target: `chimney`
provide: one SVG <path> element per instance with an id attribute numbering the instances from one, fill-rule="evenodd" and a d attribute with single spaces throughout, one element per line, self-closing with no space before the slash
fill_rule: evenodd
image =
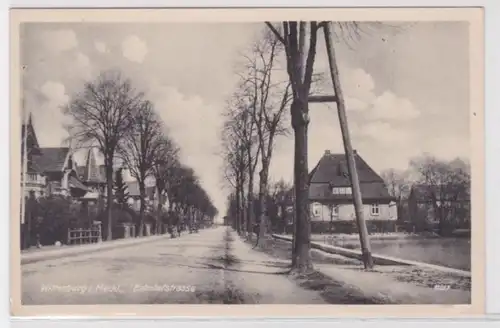
<path id="1" fill-rule="evenodd" d="M 353 152 L 354 155 L 357 155 L 358 154 L 356 149 L 354 149 Z"/>
<path id="2" fill-rule="evenodd" d="M 331 155 L 331 154 L 330 150 L 325 150 L 324 156 L 325 155 Z"/>

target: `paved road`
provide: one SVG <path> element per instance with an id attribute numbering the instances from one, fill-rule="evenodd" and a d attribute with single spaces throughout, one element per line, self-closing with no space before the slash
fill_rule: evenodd
<path id="1" fill-rule="evenodd" d="M 202 230 L 198 234 L 186 235 L 173 239 L 166 237 L 157 241 L 94 253 L 22 265 L 22 300 L 25 305 L 84 304 L 203 304 L 209 303 L 224 304 L 324 304 L 325 302 L 316 292 L 300 288 L 285 275 L 279 274 L 286 271 L 286 262 L 280 262 L 265 254 L 253 250 L 234 233 L 222 227 L 212 229 Z"/>

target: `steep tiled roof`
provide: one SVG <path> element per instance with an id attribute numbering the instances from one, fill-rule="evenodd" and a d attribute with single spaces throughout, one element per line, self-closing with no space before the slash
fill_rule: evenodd
<path id="1" fill-rule="evenodd" d="M 36 157 L 34 160 L 37 166 L 44 172 L 50 172 L 48 173 L 57 172 L 62 172 L 64 168 L 65 161 L 68 155 L 69 151 L 69 147 L 54 147 L 50 148 L 41 148 L 41 155 Z"/>
<path id="2" fill-rule="evenodd" d="M 309 199 L 315 201 L 352 201 L 352 195 L 332 194 L 331 187 L 350 187 L 351 185 L 347 167 L 347 162 L 345 154 L 333 154 L 327 151 L 325 153 L 311 172 L 309 176 L 310 181 L 309 194 Z M 393 199 L 389 194 L 387 189 L 383 180 L 366 162 L 356 151 L 355 153 L 355 161 L 360 184 L 361 193 L 363 201 L 389 201 Z"/>
<path id="3" fill-rule="evenodd" d="M 309 175 L 310 183 L 331 183 L 337 186 L 349 186 L 350 182 L 348 173 L 346 157 L 345 154 L 333 154 L 328 151 L 327 150 L 316 166 Z M 369 182 L 376 182 L 383 183 L 383 179 L 364 161 L 360 155 L 356 153 L 355 158 L 356 166 L 360 183 Z"/>
<path id="4" fill-rule="evenodd" d="M 29 154 L 34 155 L 40 155 L 40 149 L 35 130 L 32 121 L 32 116 L 30 112 L 27 124 L 22 124 L 21 131 L 21 137 L 22 135 L 21 142 L 21 149 L 24 149 L 24 142 L 26 136 L 27 142 L 27 146 L 29 150 Z M 27 133 L 27 135 L 24 134 Z"/>
<path id="5" fill-rule="evenodd" d="M 78 168 L 78 174 L 80 178 L 81 176 L 82 181 L 93 183 L 101 183 L 106 181 L 105 173 L 105 169 L 104 165 L 98 165 L 95 156 L 94 149 L 90 148 L 87 154 L 85 166 L 82 168 Z"/>
<path id="6" fill-rule="evenodd" d="M 94 151 L 93 149 L 89 149 L 85 161 L 85 165 L 76 167 L 77 174 L 79 178 L 86 183 L 105 183 L 106 181 L 105 166 L 97 164 L 97 162 Z"/>
<path id="7" fill-rule="evenodd" d="M 28 161 L 27 169 L 27 173 L 37 173 L 41 174 L 45 173 L 43 171 L 38 165 L 35 161 Z"/>

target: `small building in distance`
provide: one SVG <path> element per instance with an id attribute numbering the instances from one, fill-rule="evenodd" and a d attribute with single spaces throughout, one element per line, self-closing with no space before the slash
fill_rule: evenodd
<path id="1" fill-rule="evenodd" d="M 412 186 L 408 200 L 410 219 L 410 223 L 415 231 L 435 231 L 446 234 L 458 229 L 470 231 L 471 225 L 470 191 L 462 185 L 438 185 L 416 184 Z"/>

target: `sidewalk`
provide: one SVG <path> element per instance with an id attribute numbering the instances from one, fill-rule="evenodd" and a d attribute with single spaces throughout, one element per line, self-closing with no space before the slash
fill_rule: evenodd
<path id="1" fill-rule="evenodd" d="M 328 298 L 330 303 L 335 300 L 343 297 L 349 301 L 349 296 L 355 295 L 355 299 L 360 303 L 360 295 L 366 299 L 367 303 L 404 304 L 471 304 L 471 290 L 456 289 L 452 287 L 441 290 L 417 280 L 425 280 L 430 273 L 427 269 L 420 269 L 410 265 L 377 265 L 373 271 L 365 271 L 360 261 L 337 254 L 329 254 L 315 248 L 311 252 L 316 254 L 313 258 L 315 271 L 319 274 L 313 274 L 301 281 L 301 285 L 312 286 Z M 278 252 L 273 251 L 278 257 L 270 255 L 258 250 L 251 250 L 251 246 L 247 243 L 248 258 L 254 257 L 254 253 L 263 254 L 268 262 L 270 257 L 279 262 L 289 264 L 289 259 L 276 260 L 286 254 L 289 258 L 289 252 L 285 249 Z M 453 286 L 451 272 L 441 274 L 438 284 L 445 286 Z M 272 244 L 272 249 L 278 249 L 284 245 Z M 354 304 L 345 302 L 339 304 Z M 242 244 L 244 241 L 238 238 Z M 281 243 L 287 243 L 283 239 Z M 315 262 L 316 258 L 320 263 Z"/>
<path id="2" fill-rule="evenodd" d="M 30 250 L 21 253 L 21 265 L 25 264 L 54 259 L 62 257 L 78 255 L 107 250 L 119 247 L 126 247 L 139 244 L 156 241 L 168 238 L 170 238 L 168 234 L 161 235 L 156 235 L 144 237 L 121 239 L 110 241 L 104 241 L 99 243 L 67 246 L 55 247 L 49 246 L 48 249 Z"/>
<path id="3" fill-rule="evenodd" d="M 309 305 L 318 304 L 327 304 L 327 301 L 315 290 L 302 288 L 286 275 L 289 269 L 287 261 L 280 260 L 264 253 L 253 250 L 251 245 L 242 240 L 235 231 L 230 230 L 230 240 L 228 244 L 228 256 L 234 263 L 224 270 L 223 277 L 225 283 L 230 285 L 233 290 L 240 290 L 246 295 L 244 303 L 251 304 L 305 304 Z"/>
<path id="4" fill-rule="evenodd" d="M 340 266 L 325 264 L 316 264 L 315 262 L 314 266 L 316 270 L 345 285 L 351 286 L 360 290 L 366 297 L 370 298 L 374 297 L 388 299 L 391 303 L 404 304 L 470 304 L 471 300 L 471 293 L 467 291 L 450 289 L 446 290 L 441 290 L 416 285 L 411 283 L 398 281 L 389 276 L 379 272 L 372 272 L 364 270 L 358 266 Z"/>

